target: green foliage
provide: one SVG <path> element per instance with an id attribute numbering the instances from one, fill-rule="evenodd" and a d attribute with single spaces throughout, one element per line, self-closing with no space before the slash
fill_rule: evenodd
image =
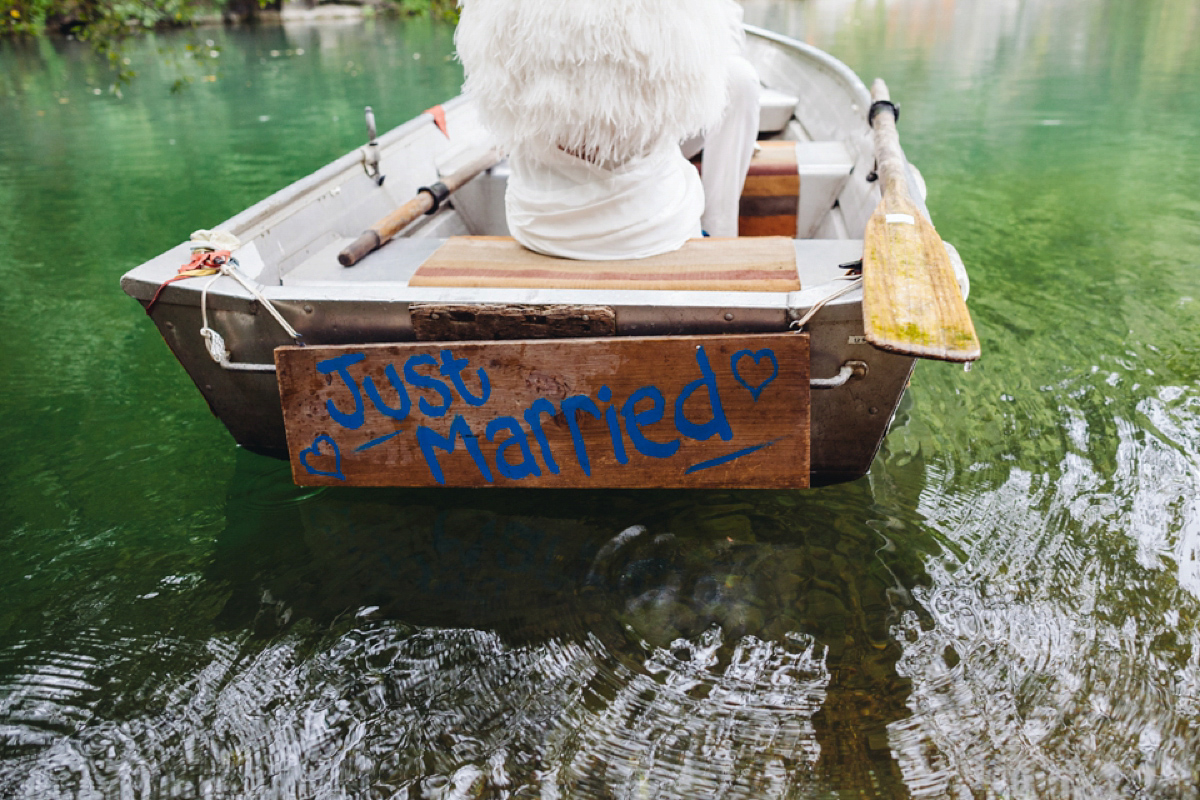
<path id="1" fill-rule="evenodd" d="M 124 44 L 131 35 L 161 27 L 190 25 L 199 13 L 219 11 L 246 17 L 254 16 L 258 9 L 272 4 L 273 0 L 0 0 L 0 35 L 41 35 L 45 33 L 63 33 L 90 43 L 108 62 L 114 73 L 113 90 L 119 94 L 119 87 L 136 76 Z M 194 72 L 198 63 L 201 72 L 212 73 L 216 70 L 204 63 L 219 57 L 220 48 L 209 41 L 205 47 L 196 42 L 186 46 L 186 52 L 159 51 L 164 58 L 175 63 L 181 76 L 171 88 L 177 93 L 197 78 L 188 72 Z M 214 74 L 202 75 L 204 80 L 215 80 Z"/>
<path id="2" fill-rule="evenodd" d="M 8 0 L 8 2 L 0 2 L 0 34 L 17 34 L 40 33 L 44 28 L 49 10 L 53 4 L 52 0 Z"/>
<path id="3" fill-rule="evenodd" d="M 391 0 L 398 8 L 401 13 L 409 16 L 426 15 L 457 23 L 458 19 L 458 9 L 456 0 Z"/>
<path id="4" fill-rule="evenodd" d="M 93 37 L 106 36 L 120 38 L 133 30 L 167 24 L 184 24 L 190 21 L 200 4 L 195 0 L 0 0 L 0 34 L 37 34 L 48 32 L 80 33 L 94 29 Z"/>
<path id="5" fill-rule="evenodd" d="M 47 32 L 66 33 L 88 42 L 105 57 L 114 71 L 117 84 L 128 82 L 135 74 L 125 53 L 123 45 L 127 37 L 138 32 L 165 25 L 183 25 L 191 21 L 199 6 L 197 0 L 7 0 L 0 0 L 0 18 L 0 35 L 40 35 Z"/>
<path id="6" fill-rule="evenodd" d="M 278 4 L 278 0 L 0 0 L 0 35 L 41 35 L 45 33 L 64 33 L 88 42 L 106 59 L 114 72 L 114 91 L 137 75 L 123 45 L 129 36 L 159 27 L 190 25 L 200 11 L 217 11 L 248 17 L 255 16 L 258 9 Z M 388 0 L 390 10 L 408 16 L 425 15 L 455 23 L 458 18 L 457 0 Z M 220 53 L 209 44 L 208 48 L 189 44 L 186 53 L 163 53 L 181 67 L 217 57 Z M 181 76 L 171 88 L 177 93 L 197 79 L 181 68 Z M 215 79 L 210 75 L 201 76 L 206 80 Z"/>

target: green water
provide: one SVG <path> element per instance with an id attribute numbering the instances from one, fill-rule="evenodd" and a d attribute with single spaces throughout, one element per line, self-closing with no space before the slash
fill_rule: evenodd
<path id="1" fill-rule="evenodd" d="M 869 477 L 809 493 L 305 491 L 291 485 L 286 465 L 238 451 L 118 280 L 122 272 L 362 143 L 361 106 L 373 104 L 382 130 L 453 94 L 460 80 L 448 28 L 420 21 L 200 31 L 138 41 L 129 54 L 140 77 L 115 97 L 102 64 L 75 42 L 0 43 L 0 533 L 0 796 L 25 798 L 1022 797 L 1200 797 L 1200 774 L 1200 6 L 1191 0 L 857 0 L 749 0 L 746 19 L 829 49 L 866 79 L 883 75 L 902 106 L 901 137 L 930 186 L 929 204 L 942 235 L 957 245 L 972 273 L 971 305 L 986 354 L 973 371 L 925 363 Z M 197 65 L 174 56 L 190 41 L 220 53 Z"/>

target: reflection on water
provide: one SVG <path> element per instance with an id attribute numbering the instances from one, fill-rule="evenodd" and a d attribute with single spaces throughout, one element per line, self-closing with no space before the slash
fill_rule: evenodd
<path id="1" fill-rule="evenodd" d="M 1021 796 L 1120 797 L 1148 791 L 1152 796 L 1191 796 L 1198 790 L 1196 753 L 1200 753 L 1200 647 L 1194 574 L 1200 532 L 1196 489 L 1200 473 L 1200 397 L 1182 403 L 1148 399 L 1137 402 L 1138 426 L 1116 416 L 1111 466 L 1089 460 L 1088 427 L 1083 413 L 1064 407 L 1062 460 L 1036 471 L 978 461 L 966 475 L 942 474 L 922 492 L 918 510 L 930 528 L 954 543 L 960 557 L 927 563 L 931 583 L 914 590 L 916 600 L 934 619 L 931 627 L 910 616 L 895 631 L 906 644 L 896 671 L 912 679 L 911 718 L 890 726 L 891 740 L 909 784 L 937 797 L 980 788 Z M 1060 388 L 1082 405 L 1111 405 L 1113 392 L 1095 393 L 1068 381 Z M 1096 382 L 1109 387 L 1117 376 L 1092 373 Z M 1181 400 L 1179 390 L 1159 390 L 1162 399 Z"/>
<path id="2" fill-rule="evenodd" d="M 221 622 L 269 636 L 288 630 L 297 616 L 319 626 L 354 626 L 362 633 L 337 642 L 338 660 L 372 663 L 370 703 L 352 716 L 373 722 L 362 732 L 364 764 L 392 757 L 399 741 L 422 754 L 398 770 L 397 785 L 427 794 L 439 786 L 550 796 L 763 797 L 817 781 L 836 768 L 818 763 L 822 748 L 850 755 L 839 769 L 866 775 L 864 765 L 878 762 L 879 782 L 896 781 L 880 722 L 871 748 L 858 724 L 863 715 L 903 714 L 885 620 L 896 615 L 907 592 L 875 551 L 886 541 L 867 527 L 847 524 L 827 507 L 787 496 L 712 496 L 699 503 L 690 494 L 539 493 L 329 493 L 296 507 L 295 523 L 278 526 L 279 547 L 264 546 L 260 526 L 252 525 L 251 553 L 232 534 L 222 539 L 216 569 L 236 579 Z M 309 569 L 287 568 L 298 559 Z"/>
<path id="3" fill-rule="evenodd" d="M 871 524 L 865 491 L 825 499 L 813 494 L 602 493 L 339 491 L 304 493 L 286 486 L 287 466 L 239 452 L 222 531 L 204 574 L 172 580 L 213 594 L 212 635 L 185 641 L 96 642 L 119 663 L 103 665 L 95 657 L 53 653 L 9 661 L 6 741 L 9 789 L 22 796 L 83 791 L 199 796 L 236 794 L 307 797 L 338 790 L 375 796 L 766 797 L 818 786 L 900 786 L 885 726 L 905 715 L 906 680 L 895 673 L 899 651 L 887 628 L 912 606 L 911 588 L 924 577 L 916 558 L 903 558 Z M 91 709 L 98 682 L 116 683 L 100 716 Z M 161 672 L 163 665 L 183 660 L 195 665 L 184 673 Z"/>
<path id="4" fill-rule="evenodd" d="M 803 493 L 303 491 L 291 485 L 286 466 L 237 451 L 116 281 L 122 271 L 361 143 L 363 104 L 393 125 L 451 93 L 462 75 L 449 55 L 449 29 L 424 22 L 210 31 L 221 47 L 219 76 L 171 97 L 172 69 L 147 66 L 122 100 L 99 93 L 105 72 L 83 49 L 64 42 L 0 43 L 0 379 L 6 394 L 0 421 L 0 589 L 0 797 L 250 798 L 1065 797 L 1200 797 L 1200 204 L 1197 200 L 1200 51 L 1200 6 L 1189 0 L 950 0 L 747 0 L 747 19 L 829 48 L 865 78 L 883 74 L 905 109 L 901 137 L 926 176 L 936 222 L 973 270 L 972 306 L 986 356 L 971 373 L 924 363 L 871 475 L 856 483 Z M 148 65 L 165 36 L 134 53 Z"/>

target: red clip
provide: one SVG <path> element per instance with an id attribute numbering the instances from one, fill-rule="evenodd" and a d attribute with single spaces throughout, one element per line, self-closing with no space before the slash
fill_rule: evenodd
<path id="1" fill-rule="evenodd" d="M 178 268 L 176 275 L 168 279 L 161 284 L 146 307 L 146 313 L 150 315 L 157 303 L 164 289 L 171 283 L 188 278 L 205 276 L 215 274 L 223 266 L 231 260 L 231 250 L 199 250 L 193 252 L 189 261 Z"/>
<path id="2" fill-rule="evenodd" d="M 193 252 L 189 262 L 179 267 L 178 272 L 185 277 L 191 277 L 183 274 L 194 270 L 205 270 L 210 269 L 217 270 L 231 259 L 231 251 L 227 250 L 208 251 L 202 250 Z"/>
<path id="3" fill-rule="evenodd" d="M 423 112 L 433 116 L 433 120 L 436 125 L 449 140 L 450 136 L 448 131 L 445 113 L 443 106 L 439 104 L 432 107 Z"/>

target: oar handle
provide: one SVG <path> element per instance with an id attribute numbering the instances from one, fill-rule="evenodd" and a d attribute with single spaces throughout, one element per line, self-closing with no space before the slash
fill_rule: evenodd
<path id="1" fill-rule="evenodd" d="M 876 164 L 876 171 L 882 181 L 881 190 L 884 197 L 909 198 L 905 167 L 905 160 L 900 146 L 896 123 L 896 106 L 891 103 L 888 88 L 883 80 L 877 78 L 873 83 L 871 89 L 872 106 L 868 117 L 873 129 Z"/>
<path id="2" fill-rule="evenodd" d="M 421 215 L 434 213 L 449 195 L 482 172 L 495 165 L 503 157 L 499 150 L 491 149 L 481 155 L 456 172 L 433 184 L 419 189 L 416 196 L 374 224 L 338 254 L 338 261 L 345 267 L 352 266 L 374 250 L 381 246 Z"/>

